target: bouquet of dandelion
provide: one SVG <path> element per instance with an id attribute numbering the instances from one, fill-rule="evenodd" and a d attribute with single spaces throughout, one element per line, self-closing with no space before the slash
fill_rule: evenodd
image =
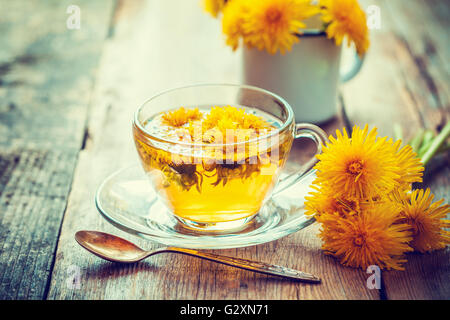
<path id="1" fill-rule="evenodd" d="M 222 16 L 222 30 L 226 37 L 226 43 L 235 50 L 242 44 L 248 47 L 266 51 L 274 55 L 278 50 L 283 54 L 291 49 L 292 45 L 300 41 L 298 37 L 307 26 L 305 22 L 308 18 L 317 17 L 322 21 L 321 31 L 325 31 L 329 39 L 334 39 L 337 45 L 341 45 L 345 37 L 349 45 L 353 42 L 358 53 L 362 55 L 366 52 L 369 46 L 368 30 L 365 13 L 359 5 L 357 0 L 322 0 L 318 1 L 304 0 L 203 0 L 204 9 L 215 17 Z"/>
<path id="2" fill-rule="evenodd" d="M 401 147 L 401 140 L 394 141 L 390 139 L 377 137 L 376 129 L 369 131 L 367 126 L 363 129 L 354 127 L 350 137 L 345 130 L 336 132 L 336 138 L 330 136 L 330 141 L 318 157 L 320 161 L 316 165 L 317 177 L 313 184 L 314 191 L 309 194 L 305 204 L 308 214 L 312 215 L 321 225 L 320 234 L 323 244 L 323 250 L 337 258 L 346 266 L 366 268 L 370 265 L 376 265 L 381 268 L 403 270 L 402 264 L 406 261 L 404 254 L 411 251 L 427 252 L 444 248 L 450 243 L 450 233 L 445 229 L 450 227 L 450 220 L 445 220 L 450 211 L 450 206 L 444 203 L 444 199 L 434 202 L 430 190 L 412 190 L 412 183 L 421 182 L 424 167 L 410 145 Z"/>

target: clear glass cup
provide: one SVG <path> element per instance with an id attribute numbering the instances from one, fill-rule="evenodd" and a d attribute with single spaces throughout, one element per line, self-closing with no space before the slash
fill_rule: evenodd
<path id="1" fill-rule="evenodd" d="M 133 136 L 142 165 L 160 199 L 174 216 L 186 226 L 194 230 L 215 231 L 235 229 L 243 226 L 256 216 L 264 204 L 274 192 L 278 192 L 291 185 L 312 168 L 316 160 L 314 156 L 306 165 L 306 171 L 293 174 L 281 180 L 279 178 L 292 145 L 293 139 L 303 137 L 312 139 L 316 144 L 318 154 L 327 138 L 324 132 L 317 126 L 310 124 L 295 124 L 293 111 L 284 99 L 268 91 L 251 86 L 218 84 L 205 84 L 173 89 L 157 95 L 147 101 L 136 111 L 133 123 Z M 195 143 L 166 140 L 151 133 L 146 127 L 147 122 L 158 114 L 180 108 L 206 108 L 214 106 L 235 106 L 257 114 L 273 125 L 274 129 L 255 137 L 247 136 L 243 139 L 228 140 L 228 134 L 223 140 L 212 143 Z"/>

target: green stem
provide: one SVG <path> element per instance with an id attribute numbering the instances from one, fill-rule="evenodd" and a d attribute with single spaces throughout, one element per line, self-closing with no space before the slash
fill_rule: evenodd
<path id="1" fill-rule="evenodd" d="M 415 152 L 417 152 L 422 142 L 424 134 L 424 130 L 420 128 L 418 132 L 410 142 L 411 143 L 409 143 L 412 148 Z"/>
<path id="2" fill-rule="evenodd" d="M 427 130 L 424 134 L 422 143 L 418 150 L 419 151 L 416 151 L 420 158 L 427 150 L 428 150 L 431 145 L 433 141 L 434 135 L 433 131 L 429 130 Z"/>
<path id="3" fill-rule="evenodd" d="M 432 143 L 428 149 L 424 154 L 422 158 L 422 162 L 424 166 L 429 162 L 429 161 L 435 154 L 441 146 L 446 140 L 449 137 L 450 133 L 450 122 L 448 122 L 438 135 L 435 137 Z"/>
<path id="4" fill-rule="evenodd" d="M 395 123 L 393 127 L 394 133 L 394 137 L 395 141 L 399 140 L 403 140 L 403 136 L 402 127 L 397 123 Z"/>
<path id="5" fill-rule="evenodd" d="M 424 134 L 423 139 L 422 145 L 431 142 L 434 137 L 435 136 L 433 131 L 429 130 L 426 130 Z"/>
<path id="6" fill-rule="evenodd" d="M 432 145 L 433 141 L 429 141 L 428 143 L 424 144 L 422 144 L 422 145 L 418 151 L 416 151 L 417 154 L 421 159 L 423 156 L 427 151 L 430 147 Z"/>

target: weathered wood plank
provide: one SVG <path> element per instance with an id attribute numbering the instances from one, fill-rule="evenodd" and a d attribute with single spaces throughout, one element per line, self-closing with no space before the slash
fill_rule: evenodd
<path id="1" fill-rule="evenodd" d="M 99 76 L 94 93 L 89 125 L 89 136 L 85 149 L 81 152 L 61 232 L 48 299 L 316 299 L 378 299 L 378 292 L 366 288 L 366 275 L 364 271 L 341 267 L 334 259 L 324 255 L 320 249 L 320 241 L 316 236 L 317 226 L 311 227 L 290 236 L 271 243 L 246 248 L 215 251 L 220 253 L 289 266 L 318 274 L 324 279 L 321 285 L 310 285 L 285 281 L 188 257 L 171 254 L 154 256 L 147 261 L 132 265 L 122 266 L 103 261 L 80 248 L 73 238 L 76 231 L 83 229 L 100 230 L 120 235 L 148 249 L 155 248 L 159 245 L 142 240 L 119 231 L 104 221 L 94 207 L 93 199 L 96 189 L 107 175 L 127 164 L 138 162 L 130 133 L 132 115 L 137 106 L 154 93 L 169 88 L 199 82 L 219 82 L 234 83 L 239 81 L 240 53 L 233 53 L 224 43 L 218 22 L 203 14 L 197 5 L 186 1 L 135 1 L 132 8 L 127 0 L 120 3 L 115 14 L 114 35 L 108 40 L 100 66 Z M 71 266 L 80 271 L 80 287 L 67 286 Z M 292 154 L 292 160 L 301 157 L 305 151 L 299 143 Z M 329 131 L 343 124 L 337 120 L 325 126 Z"/>
<path id="2" fill-rule="evenodd" d="M 54 255 L 63 214 L 66 206 L 78 153 L 83 143 L 89 99 L 99 55 L 108 26 L 111 1 L 94 2 L 82 1 L 81 30 L 68 30 L 66 24 L 67 15 L 66 8 L 73 3 L 69 1 L 25 2 L 2 0 L 0 4 L 3 14 L 0 23 L 1 34 L 0 45 L 0 136 L 0 299 L 41 299 L 45 297 L 54 260 Z"/>
<path id="3" fill-rule="evenodd" d="M 410 138 L 421 128 L 435 130 L 449 119 L 448 74 L 448 47 L 442 45 L 449 39 L 442 39 L 443 32 L 438 30 L 440 20 L 433 17 L 427 3 L 420 1 L 379 1 L 382 17 L 382 29 L 372 31 L 372 44 L 367 58 L 367 62 L 358 78 L 344 87 L 344 95 L 348 113 L 353 122 L 360 125 L 368 123 L 379 128 L 380 135 L 393 136 L 393 124 L 398 122 L 403 128 L 406 139 Z M 409 254 L 405 272 L 390 271 L 383 273 L 385 288 L 383 293 L 387 299 L 448 299 L 450 295 L 448 286 L 450 253 L 449 249 L 425 255 L 419 254 Z M 439 165 L 431 172 L 427 172 L 423 187 L 430 187 L 437 197 L 449 200 L 448 159 L 443 158 L 443 165 Z M 416 22 L 423 21 L 426 27 Z"/>
<path id="4" fill-rule="evenodd" d="M 42 298 L 52 266 L 53 256 L 62 216 L 66 205 L 66 199 L 70 188 L 72 177 L 71 173 L 76 161 L 76 152 L 42 151 L 18 150 L 10 154 L 10 158 L 19 158 L 18 163 L 0 197 L 0 205 L 2 209 L 0 241 L 2 248 L 0 255 L 0 275 L 1 283 L 0 290 L 3 299 L 14 298 Z"/>
<path id="5" fill-rule="evenodd" d="M 439 19 L 440 10 L 436 10 L 436 3 L 429 4 L 419 1 L 414 1 L 409 5 L 391 2 L 385 2 L 395 11 L 403 10 L 408 13 L 399 18 L 391 16 L 392 29 L 400 43 L 404 46 L 409 57 L 403 55 L 402 49 L 396 50 L 398 58 L 403 62 L 400 66 L 405 76 L 405 88 L 407 85 L 417 105 L 417 112 L 420 116 L 425 127 L 433 130 L 437 129 L 450 120 L 450 90 L 448 85 L 450 78 L 448 59 L 450 54 L 448 32 L 445 28 L 448 23 Z M 409 255 L 405 273 L 386 273 L 385 277 L 387 285 L 386 295 L 390 299 L 450 299 L 450 289 L 448 285 L 450 279 L 450 251 L 449 248 L 428 254 L 415 253 Z M 429 187 L 435 194 L 437 199 L 445 198 L 449 202 L 450 179 L 449 154 L 436 160 L 438 167 L 432 172 L 427 171 L 422 187 Z M 449 2 L 441 2 L 440 6 L 443 10 L 448 12 L 450 6 Z M 421 89 L 409 84 L 409 79 L 414 79 Z M 425 27 L 417 25 L 418 19 L 426 22 Z"/>

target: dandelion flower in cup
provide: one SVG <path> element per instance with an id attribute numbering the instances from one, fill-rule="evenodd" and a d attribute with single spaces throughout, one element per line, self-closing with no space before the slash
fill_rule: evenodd
<path id="1" fill-rule="evenodd" d="M 242 27 L 245 34 L 244 42 L 251 47 L 255 47 L 261 50 L 265 49 L 271 54 L 275 54 L 278 50 L 283 54 L 288 50 L 290 50 L 293 44 L 299 41 L 296 34 L 301 32 L 301 29 L 306 27 L 303 20 L 319 12 L 316 6 L 311 5 L 310 0 L 252 0 L 249 4 Z"/>
<path id="2" fill-rule="evenodd" d="M 370 44 L 369 40 L 367 23 L 365 14 L 359 5 L 357 0 L 321 0 L 319 3 L 322 9 L 322 20 L 327 24 L 326 31 L 328 38 L 334 38 L 337 45 L 341 45 L 345 37 L 347 37 L 348 45 L 353 42 L 359 55 L 365 54 Z"/>
<path id="3" fill-rule="evenodd" d="M 423 253 L 444 248 L 450 244 L 450 232 L 444 229 L 450 227 L 450 221 L 445 219 L 450 212 L 450 206 L 447 204 L 443 205 L 444 199 L 433 203 L 434 195 L 430 193 L 430 189 L 423 190 L 419 189 L 414 191 L 409 195 L 404 196 L 399 200 L 402 204 L 402 210 L 398 221 L 409 226 L 412 232 L 413 240 L 409 243 L 415 250 Z"/>
<path id="4" fill-rule="evenodd" d="M 203 6 L 204 10 L 210 14 L 214 17 L 217 17 L 219 13 L 223 10 L 227 2 L 227 0 L 203 0 Z"/>
<path id="5" fill-rule="evenodd" d="M 370 265 L 376 265 L 382 268 L 403 270 L 402 264 L 407 261 L 403 258 L 404 253 L 414 250 L 408 244 L 411 239 L 408 225 L 395 223 L 398 216 L 399 207 L 387 202 L 375 203 L 363 210 L 360 214 L 349 216 L 344 218 L 338 215 L 330 214 L 323 214 L 318 217 L 318 220 L 321 224 L 320 236 L 323 242 L 322 249 L 333 256 L 339 259 L 342 264 L 346 266 L 361 268 L 365 269 Z"/>
<path id="6" fill-rule="evenodd" d="M 330 141 L 323 149 L 323 153 L 317 156 L 320 161 L 316 164 L 317 176 L 314 184 L 328 184 L 332 185 L 337 197 L 341 196 L 354 197 L 361 199 L 367 199 L 381 195 L 391 191 L 399 185 L 398 179 L 400 178 L 399 169 L 395 155 L 392 151 L 392 145 L 384 138 L 378 138 L 376 128 L 369 132 L 367 124 L 363 130 L 356 126 L 352 130 L 351 139 L 348 135 L 344 127 L 343 132 L 336 131 L 337 138 L 330 136 Z"/>
<path id="7" fill-rule="evenodd" d="M 210 112 L 204 120 L 203 125 L 205 129 L 210 129 L 216 127 L 218 127 L 224 134 L 226 129 L 253 129 L 257 132 L 264 129 L 270 129 L 270 124 L 256 115 L 246 112 L 244 108 L 238 108 L 230 106 L 223 107 L 219 107 L 215 106 L 217 107 L 212 107 Z M 224 125 L 219 125 L 222 123 Z"/>
<path id="8" fill-rule="evenodd" d="M 192 109 L 185 109 L 184 107 L 180 107 L 179 109 L 165 113 L 162 117 L 163 121 L 167 124 L 174 127 L 179 127 L 187 123 L 191 120 L 197 120 L 201 118 L 202 116 L 198 108 Z"/>

